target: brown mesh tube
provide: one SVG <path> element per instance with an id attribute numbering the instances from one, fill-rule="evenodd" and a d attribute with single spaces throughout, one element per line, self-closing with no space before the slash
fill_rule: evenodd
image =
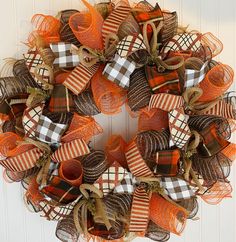
<path id="1" fill-rule="evenodd" d="M 74 223 L 74 217 L 72 212 L 71 214 L 66 217 L 58 222 L 57 224 L 56 231 L 56 235 L 58 239 L 64 242 L 74 242 L 78 241 L 79 235 L 77 231 L 76 227 Z"/>
<path id="2" fill-rule="evenodd" d="M 231 197 L 232 189 L 231 185 L 229 183 L 223 182 L 218 181 L 207 191 L 202 195 L 201 196 L 201 197 L 206 203 L 214 205 L 219 204 L 223 199 L 227 197 Z"/>
<path id="3" fill-rule="evenodd" d="M 100 113 L 100 111 L 96 105 L 94 101 L 93 95 L 91 91 L 92 90 L 87 90 L 76 96 L 74 96 L 74 101 L 77 112 L 82 115 L 86 115 L 91 116 L 96 115 Z"/>
<path id="4" fill-rule="evenodd" d="M 187 217 L 188 216 L 185 209 L 181 209 L 181 208 L 174 205 L 155 193 L 153 193 L 150 202 L 150 219 L 156 224 L 162 228 L 175 234 L 180 235 L 184 228 L 186 223 Z"/>
<path id="5" fill-rule="evenodd" d="M 93 152 L 92 152 L 81 159 L 81 162 L 83 166 L 84 175 L 83 179 L 85 184 L 86 183 L 93 184 L 105 171 L 109 166 L 109 161 L 108 163 L 107 158 L 105 155 L 103 151 L 95 151 Z"/>
<path id="6" fill-rule="evenodd" d="M 211 101 L 219 97 L 226 92 L 231 85 L 233 81 L 234 75 L 234 73 L 231 67 L 227 66 L 228 65 L 219 64 L 211 69 L 207 74 L 203 81 L 199 85 L 202 90 L 203 90 L 203 94 L 198 101 L 203 102 Z"/>
<path id="7" fill-rule="evenodd" d="M 143 109 L 140 114 L 139 116 L 138 125 L 138 131 L 146 131 L 151 130 L 162 131 L 166 129 L 168 129 L 168 113 L 160 109 L 151 109 L 149 112 L 147 109 Z"/>
<path id="8" fill-rule="evenodd" d="M 66 133 L 62 138 L 61 141 L 64 142 L 69 142 L 76 139 L 84 139 L 88 143 L 92 136 L 97 135 L 100 133 L 102 133 L 102 129 L 100 125 L 91 117 L 84 117 L 79 115 L 75 113 L 73 117 L 70 125 L 69 128 Z"/>
<path id="9" fill-rule="evenodd" d="M 198 198 L 194 197 L 190 199 L 183 199 L 178 201 L 178 204 L 184 208 L 188 211 L 189 211 L 189 214 L 188 219 L 191 219 L 195 217 L 198 212 L 198 208 L 199 208 L 197 199 Z"/>
<path id="10" fill-rule="evenodd" d="M 114 161 L 118 161 L 124 168 L 128 168 L 128 167 L 125 155 L 125 149 L 127 145 L 127 144 L 124 140 L 120 135 L 112 135 L 107 142 L 105 150 L 109 161 L 111 163 Z"/>
<path id="11" fill-rule="evenodd" d="M 121 107 L 124 103 L 126 98 L 126 91 L 122 88 L 118 86 L 114 83 L 108 80 L 102 75 L 103 67 L 104 66 L 100 66 L 100 67 L 94 76 L 92 77 L 91 82 L 92 91 L 95 102 L 97 106 L 102 113 L 107 114 L 113 114 L 118 113 L 121 111 Z"/>
<path id="12" fill-rule="evenodd" d="M 152 240 L 159 242 L 165 242 L 169 240 L 170 238 L 170 232 L 160 227 L 153 222 L 151 220 L 148 225 L 147 230 L 145 236 L 146 237 L 147 237 Z"/>
<path id="13" fill-rule="evenodd" d="M 95 8 L 88 3 L 87 1 L 83 0 L 82 1 L 87 8 L 89 12 L 77 13 L 74 14 L 70 17 L 69 22 L 70 28 L 71 28 L 74 34 L 81 44 L 82 44 L 94 49 L 103 49 L 102 31 L 103 21 L 104 21 L 101 15 L 97 12 Z"/>
<path id="14" fill-rule="evenodd" d="M 128 104 L 132 112 L 133 111 L 139 111 L 140 109 L 145 107 L 148 106 L 152 93 L 147 80 L 146 79 L 145 72 L 144 68 L 138 68 L 140 69 L 136 69 L 132 74 L 130 78 L 130 85 L 127 96 L 128 98 Z"/>

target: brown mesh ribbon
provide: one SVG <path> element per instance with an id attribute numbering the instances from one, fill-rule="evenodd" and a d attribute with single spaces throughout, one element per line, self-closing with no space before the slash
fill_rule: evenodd
<path id="1" fill-rule="evenodd" d="M 146 132 L 139 133 L 136 138 L 136 141 L 138 148 L 140 151 L 144 159 L 151 158 L 152 158 L 152 156 L 156 154 L 157 151 L 161 150 L 165 150 L 169 149 L 169 138 L 170 136 L 169 131 L 158 132 L 156 131 L 144 131 Z"/>
<path id="2" fill-rule="evenodd" d="M 76 111 L 80 114 L 82 115 L 86 115 L 91 116 L 96 115 L 100 113 L 100 111 L 96 105 L 91 90 L 87 90 L 76 96 L 74 96 L 74 102 L 76 107 Z"/>
<path id="3" fill-rule="evenodd" d="M 105 226 L 101 224 L 93 224 L 94 229 L 89 229 L 90 233 L 96 236 L 99 236 L 107 240 L 115 240 L 120 238 L 124 236 L 126 225 L 125 221 L 127 222 L 129 217 L 129 213 L 131 205 L 132 200 L 132 196 L 128 194 L 114 194 L 110 193 L 103 199 L 107 215 L 107 216 L 110 220 L 111 226 L 112 226 L 110 230 L 108 232 Z"/>
<path id="4" fill-rule="evenodd" d="M 11 182 L 19 182 L 26 178 L 30 177 L 30 176 L 34 175 L 39 172 L 40 169 L 37 167 L 32 167 L 34 168 L 25 171 L 17 172 L 10 171 L 6 170 L 5 173 L 7 181 L 8 179 Z"/>
<path id="5" fill-rule="evenodd" d="M 45 111 L 44 109 L 43 115 L 47 116 L 52 122 L 56 123 L 65 124 L 69 125 L 70 124 L 73 117 L 73 113 L 67 112 L 69 113 L 54 113 L 54 112 L 52 113 L 47 110 Z"/>
<path id="6" fill-rule="evenodd" d="M 78 241 L 79 237 L 79 235 L 75 226 L 74 221 L 73 213 L 72 213 L 66 217 L 58 222 L 57 224 L 56 231 L 56 235 L 58 239 L 64 242 L 74 242 Z"/>
<path id="7" fill-rule="evenodd" d="M 218 153 L 218 154 L 210 158 L 201 158 L 196 154 L 195 153 L 191 159 L 192 161 L 192 166 L 194 170 L 195 171 L 202 176 L 203 179 L 210 185 L 216 182 L 217 181 L 225 181 L 225 179 L 229 176 L 230 172 L 231 160 L 230 160 L 225 156 L 222 153 Z"/>
<path id="8" fill-rule="evenodd" d="M 83 166 L 84 176 L 83 178 L 85 183 L 93 184 L 105 171 L 108 167 L 109 165 L 105 155 L 104 152 L 100 151 L 94 151 L 89 154 L 81 159 L 80 160 Z"/>
<path id="9" fill-rule="evenodd" d="M 189 213 L 188 219 L 191 219 L 195 217 L 198 212 L 199 207 L 198 202 L 196 197 L 194 197 L 190 199 L 185 199 L 178 201 L 178 204 L 187 210 Z"/>
<path id="10" fill-rule="evenodd" d="M 130 85 L 127 96 L 128 100 L 128 104 L 132 111 L 139 111 L 140 109 L 145 107 L 148 106 L 152 93 L 148 83 L 145 76 L 145 72 L 143 68 L 139 68 L 134 71 L 130 78 Z"/>
<path id="11" fill-rule="evenodd" d="M 178 21 L 178 17 L 176 12 L 167 12 L 163 11 L 164 22 L 161 37 L 162 43 L 166 43 L 167 42 L 177 33 Z"/>
<path id="12" fill-rule="evenodd" d="M 170 238 L 170 232 L 164 229 L 163 229 L 154 223 L 155 222 L 150 221 L 148 225 L 147 231 L 146 232 L 145 237 L 147 237 L 152 240 L 159 242 L 165 242 L 169 240 Z"/>

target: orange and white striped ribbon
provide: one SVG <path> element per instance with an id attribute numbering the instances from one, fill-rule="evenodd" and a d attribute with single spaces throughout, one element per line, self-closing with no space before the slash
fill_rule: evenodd
<path id="1" fill-rule="evenodd" d="M 184 104 L 184 98 L 183 100 L 182 96 L 177 96 L 172 94 L 162 93 L 158 93 L 160 94 L 156 94 L 152 95 L 149 104 L 149 109 L 158 108 L 163 110 L 167 112 L 168 112 L 172 110 L 183 106 Z"/>
<path id="2" fill-rule="evenodd" d="M 17 172 L 24 171 L 33 168 L 36 164 L 39 159 L 43 154 L 43 150 L 42 152 L 39 148 L 34 148 L 30 150 L 29 150 L 18 155 L 13 157 L 8 158 L 4 160 L 1 160 L 0 163 L 3 166 L 8 170 L 10 171 Z"/>
<path id="3" fill-rule="evenodd" d="M 63 83 L 64 87 L 65 86 L 76 95 L 80 94 L 86 87 L 89 82 L 98 69 L 99 65 L 100 64 L 96 64 L 91 67 L 85 67 L 84 65 L 80 64 L 69 74 L 69 75 Z"/>
<path id="4" fill-rule="evenodd" d="M 120 24 L 126 19 L 130 11 L 130 7 L 128 6 L 119 6 L 108 16 L 104 22 L 102 30 L 102 35 L 104 43 L 107 36 L 112 33 L 117 34 Z"/>
<path id="5" fill-rule="evenodd" d="M 87 154 L 90 153 L 89 147 L 87 146 L 86 142 L 82 139 L 77 139 L 70 142 L 62 144 L 51 156 L 52 161 L 61 162 L 76 158 Z"/>
<path id="6" fill-rule="evenodd" d="M 143 159 L 137 146 L 135 142 L 133 140 L 128 146 L 126 153 L 125 153 L 128 165 L 129 168 L 132 174 L 137 177 L 153 177 L 154 175 Z"/>
<path id="7" fill-rule="evenodd" d="M 149 204 L 150 198 L 145 189 L 142 185 L 139 185 L 135 190 L 132 203 L 131 212 L 131 216 L 130 221 L 129 230 L 133 232 L 145 232 L 149 221 Z M 135 142 L 133 140 L 128 146 L 126 153 L 125 153 L 128 165 L 130 170 L 134 176 L 139 177 L 154 177 L 154 175 L 143 159 L 137 146 Z"/>
<path id="8" fill-rule="evenodd" d="M 230 103 L 226 103 L 225 101 L 219 101 L 216 105 L 209 110 L 203 113 L 204 114 L 209 115 L 213 115 L 223 117 L 227 119 L 235 119 L 234 108 Z"/>
<path id="9" fill-rule="evenodd" d="M 139 187 L 137 187 L 134 193 L 133 198 L 131 210 L 131 215 L 129 229 L 130 232 L 142 232 L 146 231 L 148 225 L 149 219 L 149 208 L 150 198 L 145 189 L 141 184 Z"/>

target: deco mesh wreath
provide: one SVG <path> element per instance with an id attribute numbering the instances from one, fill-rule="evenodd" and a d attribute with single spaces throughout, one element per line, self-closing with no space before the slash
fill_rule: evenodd
<path id="1" fill-rule="evenodd" d="M 28 42 L 29 49 L 22 60 L 9 59 L 3 68 L 0 80 L 1 96 L 0 118 L 1 122 L 0 146 L 1 164 L 5 169 L 5 179 L 15 182 L 21 182 L 25 190 L 25 200 L 28 207 L 49 220 L 58 220 L 56 235 L 61 241 L 77 241 L 82 234 L 86 239 L 107 240 L 119 240 L 130 239 L 136 236 L 145 236 L 156 241 L 168 241 L 171 232 L 179 235 L 183 230 L 187 219 L 193 219 L 198 211 L 197 197 L 211 204 L 217 204 L 224 198 L 230 196 L 232 189 L 228 179 L 231 164 L 235 157 L 236 145 L 230 140 L 235 129 L 235 97 L 233 92 L 227 92 L 233 81 L 233 69 L 212 59 L 222 51 L 222 43 L 211 33 L 188 32 L 186 28 L 178 27 L 176 12 L 162 11 L 158 5 L 154 7 L 144 1 L 132 7 L 126 2 L 101 3 L 94 6 L 82 0 L 88 11 L 82 12 L 75 10 L 64 10 L 56 17 L 40 14 L 33 15 L 32 21 L 35 30 L 29 35 Z M 113 135 L 108 141 L 104 151 L 93 149 L 89 143 L 93 136 L 102 133 L 102 129 L 92 116 L 99 113 L 112 114 L 119 112 L 124 103 L 131 115 L 139 118 L 137 135 L 127 144 L 120 135 Z"/>

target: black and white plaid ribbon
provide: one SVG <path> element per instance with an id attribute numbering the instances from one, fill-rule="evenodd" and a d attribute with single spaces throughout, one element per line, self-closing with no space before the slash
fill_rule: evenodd
<path id="1" fill-rule="evenodd" d="M 202 65 L 202 66 L 200 70 L 188 69 L 185 70 L 185 87 L 187 88 L 195 86 L 201 82 L 204 79 L 208 69 L 208 61 Z"/>
<path id="2" fill-rule="evenodd" d="M 79 58 L 77 54 L 74 54 L 70 51 L 73 49 L 71 48 L 76 49 L 78 48 L 74 45 L 69 43 L 62 42 L 58 42 L 60 43 L 56 43 L 50 44 L 50 48 L 51 48 L 56 58 L 53 63 L 54 66 L 57 67 L 63 68 L 74 67 L 79 65 Z"/>
<path id="3" fill-rule="evenodd" d="M 184 199 L 189 199 L 196 195 L 194 193 L 194 192 L 186 181 L 176 177 L 164 177 L 160 178 L 160 183 L 161 187 L 163 187 L 166 194 L 172 199 L 176 201 Z"/>
<path id="4" fill-rule="evenodd" d="M 135 185 L 137 182 L 135 178 L 132 174 L 133 173 L 128 172 L 127 174 L 121 182 L 114 188 L 113 192 L 116 193 L 124 193 L 133 194 L 136 186 Z"/>
<path id="5" fill-rule="evenodd" d="M 67 129 L 67 125 L 64 124 L 54 123 L 47 117 L 43 115 L 41 115 L 38 122 L 38 125 L 35 132 L 36 138 L 41 141 L 47 143 L 59 143 L 61 138 L 61 137 L 66 130 Z"/>
<path id="6" fill-rule="evenodd" d="M 135 62 L 128 60 L 130 59 L 120 57 L 120 56 L 116 54 L 112 63 L 108 63 L 105 68 L 103 72 L 103 75 L 109 80 L 115 83 L 124 88 L 128 88 L 130 83 L 130 75 L 134 72 L 136 65 L 135 67 Z"/>

